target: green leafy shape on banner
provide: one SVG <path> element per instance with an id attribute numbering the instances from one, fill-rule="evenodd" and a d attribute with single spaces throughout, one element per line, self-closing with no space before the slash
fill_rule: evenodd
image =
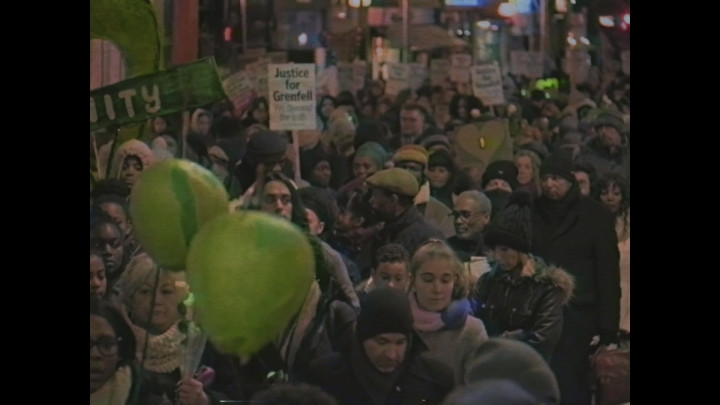
<path id="1" fill-rule="evenodd" d="M 127 64 L 128 78 L 161 70 L 161 44 L 155 12 L 151 4 L 146 0 L 91 0 L 90 7 L 90 39 L 101 39 L 113 41 L 122 52 L 125 57 Z"/>

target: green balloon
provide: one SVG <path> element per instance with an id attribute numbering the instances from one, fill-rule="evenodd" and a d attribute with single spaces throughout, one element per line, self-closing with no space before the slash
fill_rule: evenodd
<path id="1" fill-rule="evenodd" d="M 185 270 L 187 251 L 193 237 L 204 224 L 216 216 L 229 212 L 229 196 L 223 185 L 213 173 L 196 163 L 182 159 L 170 159 L 159 162 L 143 171 L 134 185 L 130 197 L 130 211 L 135 235 L 149 255 L 161 266 L 171 270 Z"/>
<path id="2" fill-rule="evenodd" d="M 195 298 L 195 309 L 199 322 L 216 345 L 222 350 L 244 356 L 252 355 L 281 335 L 291 321 L 301 309 L 314 278 L 315 261 L 313 251 L 307 236 L 297 227 L 285 219 L 256 211 L 245 211 L 224 214 L 213 219 L 203 226 L 191 242 L 187 257 L 187 270 L 191 288 Z"/>

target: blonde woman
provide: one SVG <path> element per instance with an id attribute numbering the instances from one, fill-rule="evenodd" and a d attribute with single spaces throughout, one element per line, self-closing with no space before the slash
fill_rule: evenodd
<path id="1" fill-rule="evenodd" d="M 487 229 L 485 235 L 485 242 L 493 250 L 495 261 L 490 272 L 483 274 L 476 284 L 475 294 L 477 301 L 476 315 L 483 321 L 490 336 L 498 336 L 522 341 L 534 348 L 549 362 L 562 331 L 563 319 L 563 307 L 571 298 L 574 286 L 572 277 L 562 269 L 554 266 L 547 266 L 542 259 L 529 253 L 531 241 L 530 198 L 529 194 L 519 190 L 512 195 L 509 203 L 500 216 L 493 221 Z"/>
<path id="2" fill-rule="evenodd" d="M 411 260 L 411 273 L 412 277 L 409 297 L 414 320 L 414 328 L 430 350 L 429 355 L 453 369 L 456 384 L 467 384 L 466 375 L 471 365 L 475 349 L 488 340 L 488 335 L 482 322 L 471 314 L 472 310 L 467 298 L 468 290 L 466 271 L 451 248 L 442 240 L 432 239 L 417 249 Z"/>
<path id="3" fill-rule="evenodd" d="M 217 351 L 210 342 L 206 342 L 199 364 L 212 368 L 215 373 L 214 381 L 203 381 L 198 378 L 185 377 L 180 368 L 184 361 L 186 334 L 188 324 L 185 316 L 186 308 L 183 302 L 189 293 L 183 272 L 174 272 L 160 268 L 149 255 L 142 253 L 132 259 L 116 285 L 121 292 L 118 301 L 137 341 L 136 354 L 142 369 L 142 375 L 137 405 L 161 405 L 168 401 L 185 405 L 208 405 L 220 400 L 240 399 L 242 393 L 238 376 L 231 357 Z M 190 375 L 196 374 L 190 370 Z"/>
<path id="4" fill-rule="evenodd" d="M 539 174 L 541 162 L 540 157 L 534 152 L 528 149 L 519 149 L 514 156 L 514 163 L 518 170 L 517 180 L 519 185 L 518 189 L 527 191 L 534 197 L 539 196 L 541 189 L 541 183 Z"/>

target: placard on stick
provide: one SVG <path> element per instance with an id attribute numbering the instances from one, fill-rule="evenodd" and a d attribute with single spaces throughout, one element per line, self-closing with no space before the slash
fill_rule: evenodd
<path id="1" fill-rule="evenodd" d="M 473 91 L 474 95 L 480 99 L 485 106 L 504 104 L 505 102 L 502 84 L 502 78 L 499 66 L 496 63 L 490 64 L 477 65 L 472 67 L 472 77 Z"/>
<path id="2" fill-rule="evenodd" d="M 268 78 L 270 125 L 270 130 L 291 130 L 316 129 L 315 107 L 316 103 L 315 90 L 315 64 L 296 64 L 268 64 Z"/>

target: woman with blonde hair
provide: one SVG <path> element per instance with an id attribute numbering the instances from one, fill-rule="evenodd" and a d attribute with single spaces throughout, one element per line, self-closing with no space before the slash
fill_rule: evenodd
<path id="1" fill-rule="evenodd" d="M 189 293 L 188 285 L 185 280 L 184 272 L 174 272 L 159 267 L 148 254 L 142 253 L 133 258 L 116 284 L 121 293 L 117 299 L 137 341 L 136 354 L 141 366 L 141 381 L 137 405 L 160 405 L 166 401 L 187 405 L 208 405 L 220 400 L 239 399 L 243 396 L 233 358 L 217 351 L 209 341 L 200 347 L 202 352 L 199 364 L 211 367 L 215 373 L 213 381 L 204 380 L 195 374 L 197 370 L 184 370 L 188 333 L 192 326 L 186 316 L 187 309 L 184 302 Z"/>
<path id="2" fill-rule="evenodd" d="M 541 160 L 538 154 L 528 149 L 519 149 L 514 156 L 514 163 L 518 170 L 517 180 L 519 185 L 518 190 L 523 190 L 528 192 L 534 197 L 540 196 L 541 187 L 541 183 L 539 174 L 540 170 Z"/>
<path id="3" fill-rule="evenodd" d="M 472 315 L 472 310 L 468 298 L 468 285 L 466 272 L 453 250 L 444 242 L 438 239 L 431 239 L 417 249 L 412 258 L 410 268 L 412 277 L 409 297 L 414 321 L 414 327 L 420 337 L 430 350 L 429 355 L 453 368 L 456 384 L 465 384 L 467 372 L 471 365 L 475 349 L 489 339 L 482 321 Z"/>
<path id="4" fill-rule="evenodd" d="M 488 227 L 484 235 L 486 244 L 493 249 L 495 262 L 490 271 L 482 275 L 475 286 L 475 296 L 477 300 L 476 315 L 484 322 L 491 337 L 498 336 L 522 341 L 533 347 L 549 362 L 562 331 L 563 321 L 563 307 L 572 296 L 574 285 L 573 277 L 559 267 L 546 265 L 542 258 L 529 254 L 532 237 L 531 220 L 531 196 L 525 191 L 517 191 L 511 195 L 508 205 L 503 211 Z"/>

